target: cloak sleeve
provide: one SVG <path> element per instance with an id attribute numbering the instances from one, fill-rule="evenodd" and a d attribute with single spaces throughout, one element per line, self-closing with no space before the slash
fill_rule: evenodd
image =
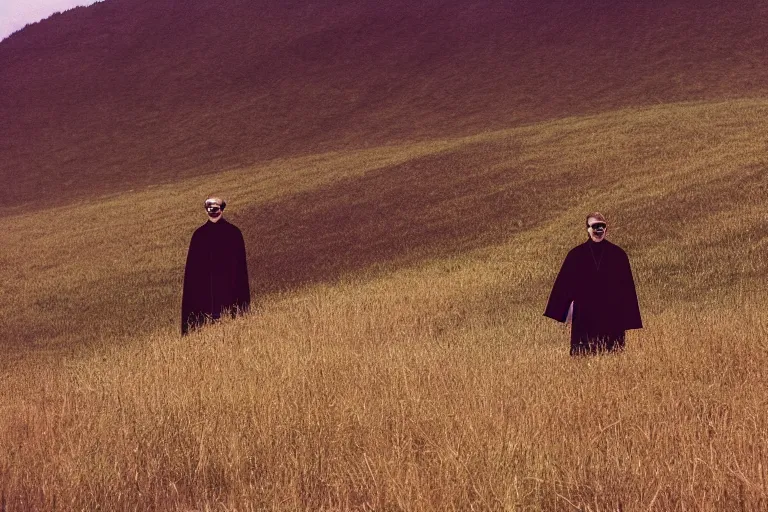
<path id="1" fill-rule="evenodd" d="M 544 316 L 551 318 L 559 322 L 565 322 L 568 314 L 571 303 L 574 299 L 576 282 L 575 284 L 576 277 L 574 265 L 575 259 L 573 252 L 569 252 L 559 272 L 552 289 L 544 314 Z"/>
<path id="2" fill-rule="evenodd" d="M 181 325 L 181 332 L 183 336 L 188 333 L 191 323 L 193 323 L 200 309 L 199 298 L 201 292 L 199 284 L 202 265 L 205 263 L 201 261 L 202 254 L 198 247 L 197 239 L 199 238 L 197 231 L 192 237 L 189 248 L 186 261 L 185 268 L 182 298 Z"/>
<path id="3" fill-rule="evenodd" d="M 235 305 L 240 312 L 248 312 L 250 305 L 250 292 L 247 263 L 246 253 L 244 241 L 242 233 L 238 230 L 235 242 L 235 263 L 236 267 L 235 300 Z"/>
<path id="4" fill-rule="evenodd" d="M 621 279 L 622 300 L 623 322 L 623 330 L 638 329 L 643 328 L 640 312 L 637 294 L 630 263 L 628 257 L 624 254 L 625 261 L 623 267 Z"/>

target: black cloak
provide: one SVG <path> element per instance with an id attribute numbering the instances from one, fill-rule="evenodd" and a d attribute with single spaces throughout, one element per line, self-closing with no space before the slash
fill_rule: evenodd
<path id="1" fill-rule="evenodd" d="M 626 330 L 643 328 L 634 281 L 628 257 L 621 248 L 606 240 L 596 243 L 590 239 L 569 252 L 554 283 L 544 315 L 560 322 L 565 322 L 571 303 L 573 307 L 571 334 L 571 354 L 595 353 L 602 350 L 623 349 Z"/>
<path id="2" fill-rule="evenodd" d="M 197 229 L 192 236 L 186 261 L 182 301 L 181 331 L 183 335 L 193 328 L 201 325 L 207 320 L 214 320 L 220 318 L 221 314 L 228 310 L 233 316 L 239 312 L 248 311 L 250 304 L 250 293 L 244 240 L 241 231 L 223 218 L 215 223 L 210 221 Z"/>

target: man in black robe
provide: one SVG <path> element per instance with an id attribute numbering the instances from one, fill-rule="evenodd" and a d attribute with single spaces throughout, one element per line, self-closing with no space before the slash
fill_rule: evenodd
<path id="1" fill-rule="evenodd" d="M 205 207 L 209 220 L 195 231 L 191 240 L 186 261 L 182 301 L 181 331 L 183 335 L 207 322 L 218 320 L 222 314 L 228 313 L 233 316 L 248 311 L 250 304 L 250 293 L 244 240 L 240 230 L 222 217 L 226 202 L 215 196 L 205 200 Z"/>
<path id="2" fill-rule="evenodd" d="M 560 322 L 566 322 L 572 313 L 570 355 L 593 354 L 604 351 L 622 350 L 625 346 L 625 330 L 643 328 L 634 281 L 628 257 L 622 249 L 605 239 L 607 224 L 604 217 L 598 212 L 588 214 L 587 221 L 588 240 L 569 252 L 554 283 L 544 315 Z"/>

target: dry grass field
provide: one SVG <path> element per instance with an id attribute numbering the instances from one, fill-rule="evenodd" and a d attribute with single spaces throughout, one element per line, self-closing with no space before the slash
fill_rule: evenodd
<path id="1" fill-rule="evenodd" d="M 290 2 L 110 0 L 54 16 L 0 42 L 0 176 L 4 198 L 0 236 L 0 512 L 38 510 L 277 511 L 679 511 L 768 510 L 768 125 L 768 7 L 761 1 L 670 0 L 666 2 L 479 0 Z M 624 353 L 588 358 L 568 357 L 568 329 L 541 316 L 553 281 L 567 250 L 585 239 L 584 214 L 595 209 L 607 214 L 610 239 L 629 252 L 646 328 L 630 332 Z M 227 217 L 244 232 L 254 304 L 250 314 L 179 338 L 182 271 L 192 231 L 205 221 L 201 201 L 211 193 L 228 199 Z"/>
<path id="2" fill-rule="evenodd" d="M 289 157 L 224 172 L 5 216 L 0 259 L 5 274 L 0 299 L 3 358 L 0 375 L 0 490 L 6 510 L 493 510 L 674 511 L 763 510 L 768 507 L 768 290 L 768 219 L 765 208 L 768 185 L 768 100 L 676 103 L 577 116 L 466 136 Z M 631 332 L 625 353 L 591 358 L 569 358 L 566 328 L 541 317 L 553 278 L 567 250 L 584 239 L 583 214 L 596 208 L 608 215 L 610 238 L 628 251 L 633 265 L 646 329 Z M 178 338 L 182 264 L 192 230 L 203 221 L 201 199 L 214 191 L 229 199 L 228 216 L 246 235 L 255 308 L 250 315 Z"/>

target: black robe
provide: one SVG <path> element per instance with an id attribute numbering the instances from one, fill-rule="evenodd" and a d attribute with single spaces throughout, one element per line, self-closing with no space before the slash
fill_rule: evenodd
<path id="1" fill-rule="evenodd" d="M 621 248 L 606 240 L 596 243 L 590 239 L 569 252 L 554 283 L 544 315 L 560 322 L 565 322 L 572 301 L 573 307 L 571 334 L 571 354 L 575 355 L 624 348 L 625 330 L 643 328 L 634 281 L 628 257 Z"/>
<path id="2" fill-rule="evenodd" d="M 233 315 L 249 310 L 250 293 L 244 241 L 241 231 L 223 218 L 215 223 L 210 221 L 197 229 L 192 236 L 186 261 L 182 301 L 181 329 L 182 335 L 208 321 L 217 319 L 227 310 Z"/>

